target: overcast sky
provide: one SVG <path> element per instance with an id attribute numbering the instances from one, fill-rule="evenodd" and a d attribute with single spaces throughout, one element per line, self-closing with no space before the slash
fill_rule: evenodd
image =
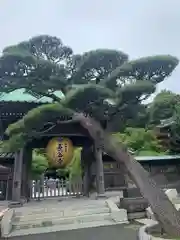
<path id="1" fill-rule="evenodd" d="M 109 48 L 118 49 L 128 53 L 131 59 L 156 54 L 169 54 L 174 55 L 180 58 L 180 0 L 89 0 L 0 0 L 0 52 L 5 46 L 13 44 L 39 34 L 47 34 L 60 37 L 64 43 L 72 47 L 76 53 L 83 52 L 91 49 L 104 48 Z M 167 88 L 180 94 L 180 86 L 178 83 L 180 75 L 180 65 L 170 78 L 161 84 L 159 88 Z"/>

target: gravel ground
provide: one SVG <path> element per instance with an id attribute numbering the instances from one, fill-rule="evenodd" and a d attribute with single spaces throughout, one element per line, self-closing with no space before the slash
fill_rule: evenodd
<path id="1" fill-rule="evenodd" d="M 63 240 L 77 240 L 75 239 L 82 240 L 137 240 L 137 233 L 139 226 L 140 225 L 133 225 L 129 224 L 131 225 L 114 225 L 102 227 L 93 228 L 81 229 L 65 231 L 55 232 L 43 234 L 24 236 L 12 237 L 11 240 Z"/>

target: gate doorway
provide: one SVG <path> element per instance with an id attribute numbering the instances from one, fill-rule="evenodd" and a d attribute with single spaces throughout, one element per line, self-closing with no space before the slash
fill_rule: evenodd
<path id="1" fill-rule="evenodd" d="M 8 181 L 6 180 L 0 180 L 0 201 L 5 200 L 7 200 L 7 195 L 8 189 L 6 188 L 8 188 L 7 184 L 8 186 Z"/>
<path id="2" fill-rule="evenodd" d="M 0 198 L 1 202 L 3 200 L 9 200 L 10 194 L 10 185 L 11 181 L 10 179 L 11 173 L 11 169 L 2 165 L 0 165 Z"/>

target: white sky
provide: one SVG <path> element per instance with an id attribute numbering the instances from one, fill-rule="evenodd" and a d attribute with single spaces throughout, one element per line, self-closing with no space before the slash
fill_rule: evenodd
<path id="1" fill-rule="evenodd" d="M 61 38 L 64 43 L 72 47 L 76 53 L 98 48 L 108 48 L 119 49 L 129 54 L 131 59 L 156 54 L 169 54 L 174 55 L 180 58 L 180 33 L 179 29 L 180 21 L 180 0 L 97 0 L 93 0 L 89 1 L 83 0 L 0 0 L 0 51 L 6 46 L 25 40 L 33 36 L 41 34 L 47 34 L 56 36 Z M 180 74 L 180 65 L 170 78 L 161 84 L 159 88 L 167 88 L 180 94 L 180 86 L 178 82 Z"/>

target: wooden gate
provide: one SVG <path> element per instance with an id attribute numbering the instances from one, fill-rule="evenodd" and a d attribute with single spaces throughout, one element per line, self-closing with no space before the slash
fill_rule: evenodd
<path id="1" fill-rule="evenodd" d="M 41 199 L 58 197 L 77 196 L 83 195 L 82 194 L 82 180 L 80 179 L 74 180 L 72 181 L 60 179 L 56 180 L 54 179 L 51 179 L 47 180 L 43 180 L 45 181 L 37 180 L 33 180 L 31 186 L 31 198 L 34 199 Z"/>

